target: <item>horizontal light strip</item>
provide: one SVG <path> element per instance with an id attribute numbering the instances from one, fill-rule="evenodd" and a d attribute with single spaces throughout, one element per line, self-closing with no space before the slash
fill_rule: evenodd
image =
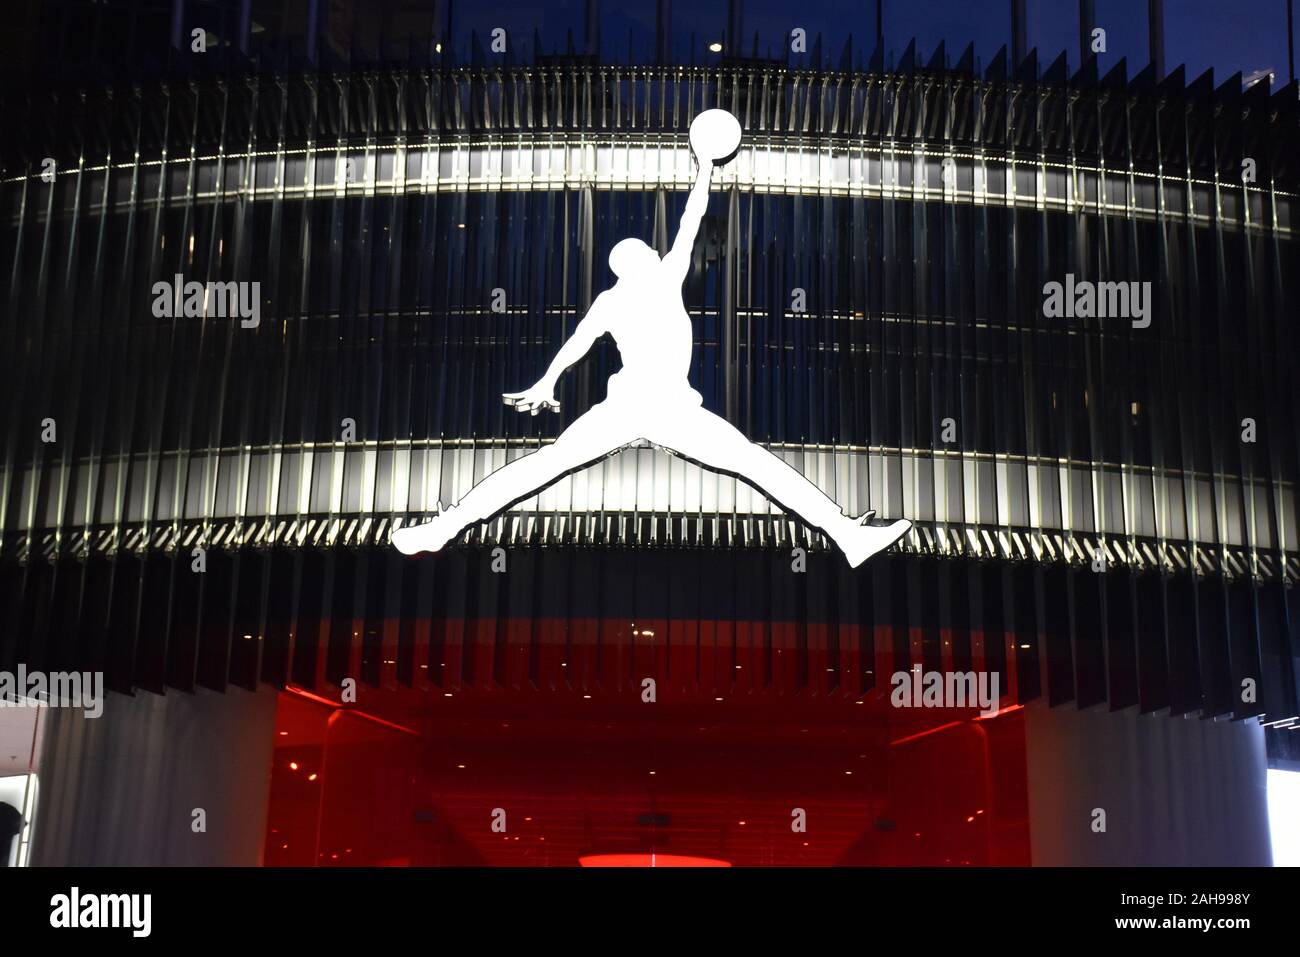
<path id="1" fill-rule="evenodd" d="M 926 150 L 864 147 L 810 149 L 796 146 L 760 145 L 745 148 L 714 177 L 715 189 L 737 188 L 752 193 L 868 198 L 983 206 L 987 205 L 1138 218 L 1174 218 L 1200 225 L 1236 225 L 1252 230 L 1270 228 L 1250 216 L 1251 200 L 1265 208 L 1277 202 L 1278 234 L 1291 235 L 1294 194 L 1248 185 L 1041 161 L 1020 161 Z M 689 189 L 693 177 L 691 156 L 685 145 L 648 143 L 520 141 L 516 139 L 359 149 L 303 148 L 140 162 L 141 171 L 166 165 L 168 174 L 180 171 L 197 184 L 191 193 L 170 195 L 171 205 L 241 199 L 260 200 L 591 188 L 602 190 Z M 111 202 L 114 209 L 149 208 L 157 196 L 124 196 Z M 104 164 L 59 171 L 61 176 L 93 175 L 110 169 Z M 81 208 L 90 214 L 104 210 L 103 193 L 94 191 Z M 1223 209 L 1222 196 L 1242 197 L 1240 216 Z M 44 186 L 39 173 L 5 179 L 6 184 L 30 180 L 35 188 Z M 138 166 L 133 162 L 112 165 L 112 170 L 130 177 Z M 1031 189 L 1016 189 L 1020 172 L 1034 175 Z M 1139 184 L 1151 192 L 1154 204 L 1138 205 Z M 943 185 L 943 160 L 953 160 L 951 184 Z M 45 208 L 39 203 L 27 213 L 41 219 Z M 243 161 L 254 157 L 253 177 Z M 1170 197 L 1178 196 L 1181 209 L 1170 206 Z"/>
<path id="2" fill-rule="evenodd" d="M 1269 482 L 1253 481 L 1253 508 L 1242 512 L 1242 482 L 1233 476 L 1215 480 L 1172 472 L 1157 477 L 1151 470 L 1102 468 L 1086 463 L 1014 460 L 1004 455 L 775 445 L 769 447 L 854 516 L 873 508 L 881 519 L 905 517 L 919 523 L 991 529 L 1038 529 L 1075 535 L 1169 540 L 1212 549 L 1222 546 L 1273 550 Z M 250 522 L 323 514 L 348 519 L 429 514 L 438 502 L 451 504 L 489 473 L 537 447 L 537 443 L 467 440 L 463 442 L 365 443 L 247 449 L 135 458 L 126 476 L 119 460 L 96 463 L 102 484 L 94 507 L 83 499 L 93 484 L 91 463 L 79 463 L 66 484 L 61 466 L 48 462 L 40 474 L 43 486 L 76 489 L 66 512 L 95 527 L 138 523 L 148 528 L 234 519 Z M 785 518 L 780 508 L 737 478 L 709 473 L 694 463 L 654 448 L 633 448 L 566 477 L 510 510 L 516 516 L 566 515 L 573 521 L 619 514 Z M 60 524 L 54 495 L 42 494 L 45 512 L 36 516 L 36 527 L 76 537 L 80 523 Z M 26 534 L 34 486 L 31 468 L 19 472 L 18 534 Z M 1105 502 L 1126 504 L 1095 521 L 1093 490 L 1104 486 Z M 1288 524 L 1296 513 L 1293 488 L 1279 490 Z M 1195 519 L 1188 528 L 1186 495 L 1195 497 Z M 1300 540 L 1294 527 L 1284 529 L 1286 542 Z M 185 482 L 186 494 L 177 496 L 176 482 Z"/>

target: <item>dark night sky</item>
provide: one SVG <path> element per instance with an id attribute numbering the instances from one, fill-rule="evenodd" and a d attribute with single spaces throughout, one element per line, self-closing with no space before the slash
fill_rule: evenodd
<path id="1" fill-rule="evenodd" d="M 1235 72 L 1274 69 L 1283 83 L 1287 77 L 1286 0 L 1166 0 L 1166 68 L 1185 62 L 1190 80 L 1212 66 L 1220 80 Z M 1010 37 L 1009 3 L 1004 0 L 885 0 L 883 21 L 888 53 L 899 56 L 913 35 L 927 57 L 939 40 L 947 40 L 953 60 L 968 42 L 975 42 L 976 54 L 985 64 Z M 742 43 L 748 53 L 757 33 L 760 53 L 779 50 L 792 26 L 803 26 L 811 37 L 822 34 L 825 54 L 835 60 L 851 35 L 856 49 L 871 50 L 875 40 L 874 3 L 846 3 L 842 0 L 748 0 L 743 7 Z M 498 23 L 524 30 L 530 45 L 534 28 L 540 32 L 544 48 L 561 48 L 570 29 L 579 48 L 585 36 L 585 4 L 580 0 L 553 0 L 542 7 L 534 3 L 485 0 L 456 8 L 454 33 L 466 37 L 472 29 L 482 36 Z M 1097 25 L 1107 30 L 1107 52 L 1099 58 L 1104 70 L 1126 56 L 1133 75 L 1147 62 L 1147 4 L 1142 0 L 1096 0 Z M 1039 47 L 1041 63 L 1050 62 L 1065 48 L 1071 69 L 1079 66 L 1077 0 L 1026 0 L 1029 45 Z M 626 60 L 629 30 L 637 58 L 648 56 L 654 42 L 654 4 L 605 1 L 602 5 L 602 55 Z M 706 42 L 723 35 L 727 21 L 727 0 L 680 0 L 673 4 L 674 54 L 687 60 L 694 33 L 697 62 L 707 62 Z"/>
<path id="2" fill-rule="evenodd" d="M 0 71 L 70 67 L 95 61 L 117 67 L 168 61 L 172 0 L 116 0 L 111 5 L 84 0 L 6 0 L 6 30 L 0 32 Z M 1166 71 L 1185 63 L 1190 81 L 1212 66 L 1220 83 L 1233 73 L 1272 69 L 1280 86 L 1288 80 L 1287 0 L 1165 0 Z M 865 63 L 876 44 L 875 1 L 869 0 L 744 0 L 738 52 L 749 55 L 757 38 L 758 54 L 783 57 L 793 27 L 807 30 L 809 53 L 789 57 L 794 66 L 812 66 L 817 37 L 821 36 L 821 63 L 838 66 L 847 41 L 852 40 L 853 64 Z M 882 0 L 886 64 L 895 63 L 913 36 L 926 63 L 939 41 L 946 41 L 949 61 L 954 63 L 971 41 L 981 68 L 1010 40 L 1010 0 Z M 460 61 L 469 60 L 471 32 L 484 44 L 494 26 L 508 29 L 513 62 L 527 62 L 538 52 L 564 53 L 570 36 L 578 53 L 586 46 L 586 0 L 452 0 L 451 45 Z M 329 26 L 331 10 L 358 17 L 355 39 L 364 56 L 376 53 L 380 34 L 386 35 L 391 51 L 428 49 L 435 6 L 433 0 L 320 0 L 322 44 L 350 31 Z M 600 57 L 607 62 L 651 62 L 655 55 L 656 4 L 650 0 L 600 0 Z M 1124 57 L 1131 77 L 1147 65 L 1147 0 L 1095 0 L 1097 26 L 1106 29 L 1107 50 L 1098 57 L 1103 73 Z M 672 8 L 672 60 L 707 64 L 720 58 L 707 44 L 725 39 L 729 0 L 674 0 Z M 1027 40 L 1045 67 L 1065 49 L 1071 71 L 1079 67 L 1078 0 L 1025 0 Z M 254 52 L 304 44 L 309 0 L 252 0 Z M 201 24 L 228 47 L 235 38 L 240 0 L 187 0 L 185 28 Z"/>

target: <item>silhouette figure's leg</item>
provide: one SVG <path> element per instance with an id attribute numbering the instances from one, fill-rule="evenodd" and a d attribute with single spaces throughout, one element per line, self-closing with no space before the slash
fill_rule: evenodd
<path id="1" fill-rule="evenodd" d="M 392 542 L 402 553 L 413 554 L 424 551 L 437 551 L 471 525 L 485 520 L 518 501 L 540 491 L 565 474 L 597 461 L 640 437 L 625 435 L 622 430 L 623 417 L 602 403 L 594 407 L 569 425 L 555 442 L 514 460 L 482 479 L 455 505 L 446 509 L 429 523 L 397 529 L 392 536 Z"/>
<path id="2" fill-rule="evenodd" d="M 656 427 L 650 441 L 674 450 L 708 468 L 733 473 L 809 524 L 821 529 L 834 541 L 854 567 L 896 542 L 910 527 L 910 522 L 903 519 L 882 527 L 864 525 L 862 520 L 846 516 L 837 504 L 814 484 L 776 455 L 749 440 L 727 421 L 701 408 L 694 408 Z"/>

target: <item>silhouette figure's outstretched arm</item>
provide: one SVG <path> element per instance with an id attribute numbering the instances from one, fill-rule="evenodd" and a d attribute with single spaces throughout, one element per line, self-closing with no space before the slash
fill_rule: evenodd
<path id="1" fill-rule="evenodd" d="M 555 386 L 564 371 L 585 356 L 597 339 L 608 330 L 607 314 L 609 307 L 605 299 L 606 293 L 601 293 L 552 361 L 543 377 L 531 387 L 522 392 L 502 394 L 505 403 L 522 412 L 529 411 L 535 415 L 544 408 L 558 412 L 561 404 L 554 397 Z"/>
<path id="2" fill-rule="evenodd" d="M 664 261 L 678 282 L 684 281 L 689 270 L 692 252 L 703 217 L 707 209 L 709 189 L 713 168 L 713 162 L 702 163 L 696 158 L 698 169 L 696 181 L 691 191 L 672 246 Z"/>

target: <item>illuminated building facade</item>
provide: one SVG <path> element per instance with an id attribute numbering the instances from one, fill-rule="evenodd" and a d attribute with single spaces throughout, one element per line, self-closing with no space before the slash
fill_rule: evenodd
<path id="1" fill-rule="evenodd" d="M 0 468 L 0 668 L 102 670 L 115 692 L 281 691 L 274 739 L 266 863 L 347 863 L 349 840 L 373 863 L 572 863 L 581 856 L 654 850 L 749 863 L 1020 863 L 1081 858 L 1049 825 L 1040 751 L 1062 748 L 1075 729 L 1034 730 L 1032 714 L 1119 712 L 1135 755 L 1160 735 L 1258 767 L 1260 720 L 1280 730 L 1296 721 L 1300 640 L 1296 338 L 1297 86 L 1166 70 L 1154 53 L 1147 68 L 1026 50 L 1027 14 L 1012 3 L 1006 47 L 987 56 L 954 41 L 896 53 L 883 41 L 795 62 L 788 55 L 679 52 L 662 3 L 644 62 L 595 50 L 492 54 L 489 31 L 462 44 L 434 18 L 414 62 L 363 54 L 366 17 L 309 27 L 304 48 L 257 49 L 256 4 L 175 5 L 160 75 L 66 78 L 3 91 L 0 257 L 9 279 L 0 334 L 6 437 Z M 619 356 L 607 343 L 561 382 L 561 415 L 518 416 L 499 397 L 532 383 L 610 277 L 605 254 L 628 235 L 665 249 L 693 172 L 684 132 L 694 114 L 728 108 L 745 129 L 740 155 L 718 175 L 684 294 L 698 334 L 691 380 L 710 408 L 798 468 L 851 513 L 910 519 L 915 528 L 894 551 L 851 571 L 820 537 L 740 482 L 652 449 L 630 450 L 519 504 L 439 555 L 409 561 L 387 545 L 394 522 L 425 516 L 598 401 Z M 890 676 L 911 670 L 996 673 L 1003 696 L 996 717 L 904 715 L 889 705 Z M 503 767 L 531 768 L 539 833 L 564 849 L 484 847 L 468 822 L 508 787 Z M 1150 284 L 1145 316 L 1047 316 L 1045 287 L 1073 282 Z M 328 802 L 287 770 L 291 741 L 320 766 L 346 681 L 360 687 L 340 751 L 355 773 Z M 763 747 L 784 777 L 805 781 L 835 828 L 789 843 L 790 797 L 755 770 Z M 740 799 L 708 775 L 707 747 L 691 734 L 711 736 L 766 834 L 752 840 L 717 807 Z M 209 65 L 187 50 L 190 18 L 227 11 L 230 36 Z M 445 732 L 456 726 L 496 775 L 461 788 Z M 927 797 L 936 786 L 976 794 L 996 819 L 971 840 L 964 803 Z M 224 283 L 256 283 L 257 312 L 216 317 Z M 176 291 L 174 278 L 203 285 L 193 309 L 155 310 Z M 594 824 L 583 775 L 627 824 Z M 654 811 L 656 789 L 669 769 L 689 785 Z M 594 739 L 588 704 L 628 747 Z M 366 823 L 388 815 L 406 823 L 382 839 Z M 531 724 L 528 744 L 485 729 Z M 1167 861 L 1184 833 L 1137 859 Z M 590 764 L 557 744 L 576 732 Z M 386 779 L 421 767 L 416 786 Z"/>

